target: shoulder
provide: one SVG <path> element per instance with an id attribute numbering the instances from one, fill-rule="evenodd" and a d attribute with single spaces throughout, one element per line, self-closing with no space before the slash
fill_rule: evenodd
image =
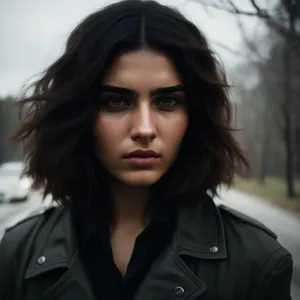
<path id="1" fill-rule="evenodd" d="M 221 205 L 218 206 L 221 213 L 226 220 L 227 221 L 233 223 L 231 224 L 235 224 L 241 228 L 245 230 L 253 230 L 257 232 L 259 234 L 266 235 L 275 240 L 277 240 L 277 235 L 270 229 L 262 223 L 255 219 L 236 210 L 227 206 L 221 204 Z"/>
<path id="2" fill-rule="evenodd" d="M 288 299 L 290 291 L 290 286 L 293 269 L 293 262 L 292 257 L 288 250 L 280 244 L 275 233 L 262 223 L 244 214 L 224 205 L 219 205 L 219 211 L 222 217 L 228 252 L 234 264 L 239 264 L 246 274 L 248 269 L 255 277 L 253 284 L 254 299 Z"/>
<path id="3" fill-rule="evenodd" d="M 9 295 L 16 293 L 14 297 L 20 293 L 20 285 L 23 279 L 23 275 L 29 262 L 35 242 L 35 239 L 41 228 L 48 224 L 53 217 L 59 210 L 59 208 L 52 207 L 45 209 L 39 209 L 31 213 L 28 217 L 8 228 L 6 230 L 0 242 L 0 299 L 7 299 Z"/>
<path id="4" fill-rule="evenodd" d="M 222 216 L 223 224 L 225 229 L 226 239 L 228 246 L 234 252 L 240 250 L 244 257 L 249 259 L 250 262 L 254 263 L 256 262 L 265 264 L 266 261 L 287 256 L 291 256 L 288 250 L 283 247 L 278 240 L 276 234 L 270 229 L 262 223 L 251 217 L 224 205 L 219 205 L 219 210 Z"/>
<path id="5" fill-rule="evenodd" d="M 219 205 L 219 210 L 222 217 L 228 250 L 228 251 L 234 259 L 236 261 L 240 259 L 245 270 L 248 266 L 256 276 L 256 282 L 258 286 L 265 286 L 268 281 L 270 286 L 280 277 L 288 282 L 289 282 L 292 273 L 293 265 L 292 257 L 289 251 L 278 242 L 277 236 L 274 232 L 262 223 L 242 213 L 223 205 Z"/>
<path id="6" fill-rule="evenodd" d="M 39 230 L 41 226 L 45 225 L 50 218 L 54 215 L 58 213 L 59 208 L 55 207 L 50 207 L 46 208 L 42 208 L 32 212 L 29 216 L 6 229 L 4 234 L 0 242 L 0 250 L 5 252 L 6 248 L 8 253 L 13 256 L 17 251 L 19 249 L 23 247 L 29 243 Z"/>
<path id="7" fill-rule="evenodd" d="M 282 247 L 277 239 L 277 235 L 270 229 L 262 223 L 253 218 L 238 211 L 234 209 L 228 207 L 224 205 L 219 205 L 219 210 L 221 215 L 226 236 L 226 241 L 230 249 L 231 246 L 231 251 L 241 251 L 250 258 L 252 258 L 256 260 L 261 259 L 270 255 L 278 249 Z"/>

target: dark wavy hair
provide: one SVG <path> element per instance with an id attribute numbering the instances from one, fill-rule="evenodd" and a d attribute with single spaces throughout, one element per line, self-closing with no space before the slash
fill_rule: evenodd
<path id="1" fill-rule="evenodd" d="M 189 196 L 209 191 L 213 194 L 217 194 L 217 188 L 221 183 L 231 185 L 236 170 L 248 166 L 247 160 L 232 135 L 231 120 L 231 105 L 228 93 L 228 86 L 225 75 L 211 50 L 205 37 L 197 27 L 176 10 L 153 1 L 128 0 L 110 5 L 90 15 L 75 28 L 68 39 L 63 55 L 46 70 L 41 79 L 34 83 L 34 90 L 31 95 L 20 100 L 21 122 L 20 127 L 12 134 L 11 139 L 22 141 L 27 162 L 26 175 L 33 178 L 34 186 L 44 190 L 44 196 L 51 194 L 55 200 L 65 205 L 78 202 L 85 203 L 100 193 L 105 184 L 104 174 L 94 152 L 94 139 L 92 128 L 99 106 L 98 90 L 100 82 L 116 56 L 126 51 L 135 50 L 144 46 L 163 52 L 172 59 L 180 74 L 185 88 L 189 117 L 189 124 L 177 160 L 165 176 L 155 185 L 160 192 L 166 195 L 178 196 L 185 201 L 194 198 Z"/>

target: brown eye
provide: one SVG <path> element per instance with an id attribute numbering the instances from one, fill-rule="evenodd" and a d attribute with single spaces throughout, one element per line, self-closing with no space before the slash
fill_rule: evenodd
<path id="1" fill-rule="evenodd" d="M 130 105 L 130 103 L 126 100 L 119 97 L 108 97 L 102 100 L 104 100 L 104 107 L 109 110 L 117 111 L 125 109 L 129 107 Z"/>
<path id="2" fill-rule="evenodd" d="M 129 105 L 128 104 L 124 99 L 118 98 L 111 98 L 107 103 L 109 106 L 117 108 L 125 106 Z"/>
<path id="3" fill-rule="evenodd" d="M 165 98 L 160 98 L 156 100 L 155 105 L 156 106 L 161 109 L 171 110 L 172 109 L 178 104 L 179 100 L 173 97 L 163 97 Z"/>

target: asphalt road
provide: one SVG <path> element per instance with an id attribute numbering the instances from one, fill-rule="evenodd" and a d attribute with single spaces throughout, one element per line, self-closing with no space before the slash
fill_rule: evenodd
<path id="1" fill-rule="evenodd" d="M 292 253 L 295 265 L 292 286 L 292 294 L 293 300 L 300 300 L 300 220 L 291 214 L 282 210 L 279 208 L 263 201 L 257 197 L 254 197 L 244 193 L 234 190 L 228 190 L 222 189 L 220 192 L 221 198 L 216 199 L 216 201 L 232 207 L 261 221 L 278 235 L 279 242 Z M 33 193 L 28 202 L 20 204 L 12 204 L 0 205 L 0 239 L 6 227 L 14 224 L 30 215 L 34 211 L 42 210 L 44 206 L 48 206 L 50 203 L 49 199 L 42 204 L 38 193 Z"/>

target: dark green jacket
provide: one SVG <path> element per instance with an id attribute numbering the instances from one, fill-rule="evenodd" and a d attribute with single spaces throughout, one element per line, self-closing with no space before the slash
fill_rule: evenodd
<path id="1" fill-rule="evenodd" d="M 136 294 L 134 300 L 168 300 L 173 299 L 196 300 L 269 300 L 290 300 L 290 285 L 293 265 L 291 256 L 276 240 L 276 235 L 261 224 L 249 218 L 223 206 L 218 207 L 209 199 L 192 208 L 181 208 L 178 213 L 177 228 L 170 244 L 155 262 Z M 1 243 L 0 254 L 0 300 L 96 300 L 84 267 L 82 263 L 70 211 L 62 207 L 50 209 L 44 213 L 24 221 L 7 231 Z"/>

